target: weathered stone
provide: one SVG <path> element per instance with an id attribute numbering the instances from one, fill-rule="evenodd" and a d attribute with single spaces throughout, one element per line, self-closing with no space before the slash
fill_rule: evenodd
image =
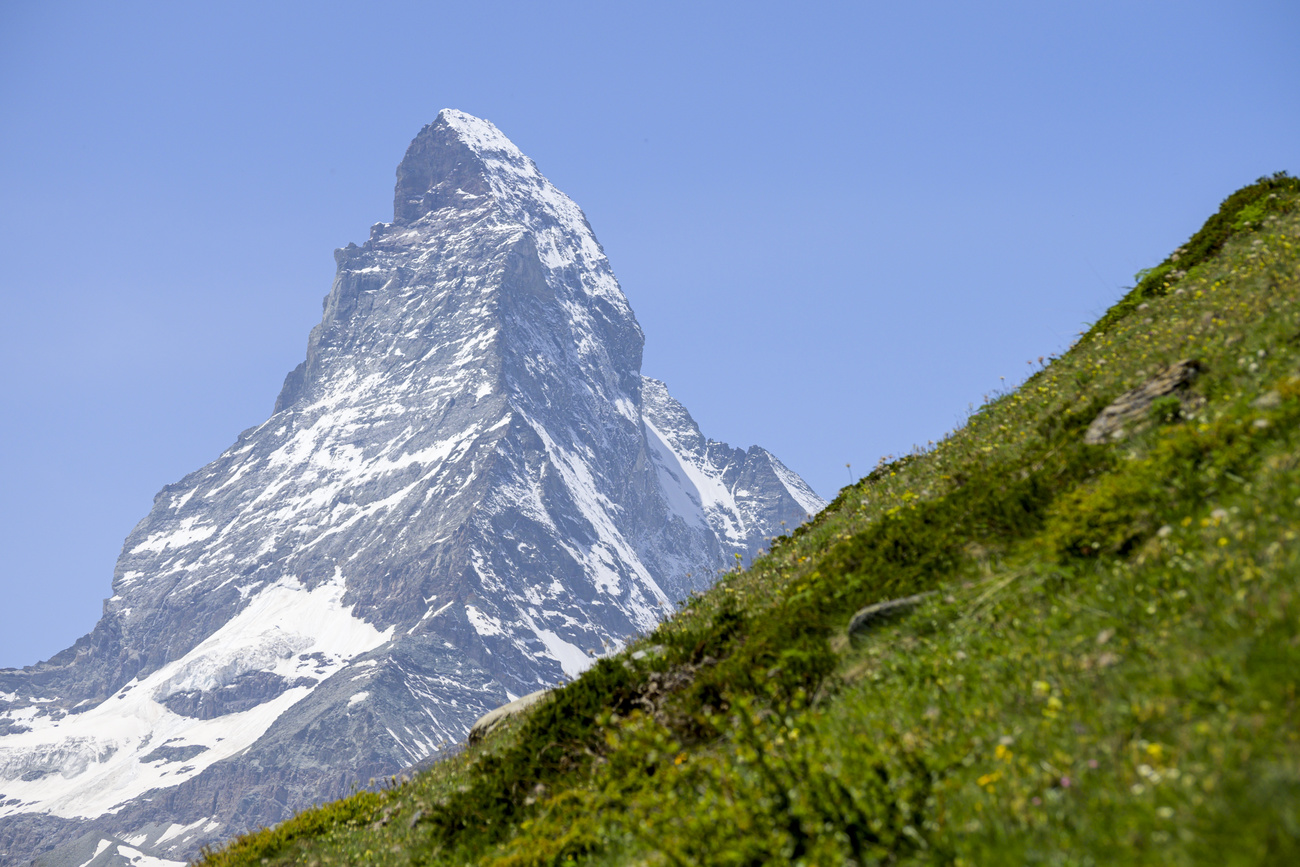
<path id="1" fill-rule="evenodd" d="M 906 613 L 928 598 L 934 595 L 935 591 L 928 591 L 919 594 L 876 603 L 866 606 L 855 613 L 848 624 L 847 631 L 850 636 L 863 632 L 888 620 Z"/>
<path id="2" fill-rule="evenodd" d="M 548 698 L 552 690 L 539 690 L 514 700 L 493 710 L 476 721 L 470 729 L 468 737 L 468 741 L 471 745 L 476 744 L 507 721 L 523 713 Z"/>
<path id="3" fill-rule="evenodd" d="M 1168 395 L 1176 395 L 1185 409 L 1197 402 L 1190 393 L 1190 385 L 1205 367 L 1199 360 L 1189 359 L 1174 363 L 1140 386 L 1124 393 L 1099 414 L 1086 431 L 1084 441 L 1089 444 L 1100 444 L 1122 440 L 1148 422 L 1152 406 L 1158 398 Z"/>
<path id="4" fill-rule="evenodd" d="M 1251 404 L 1254 408 L 1269 409 L 1275 408 L 1281 404 L 1282 398 L 1281 393 L 1275 390 L 1271 390 L 1257 397 Z"/>

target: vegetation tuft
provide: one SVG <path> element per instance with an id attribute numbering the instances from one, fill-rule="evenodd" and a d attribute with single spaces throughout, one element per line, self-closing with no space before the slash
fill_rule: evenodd
<path id="1" fill-rule="evenodd" d="M 1300 262 L 1300 181 L 1280 173 L 1237 191 L 1190 241 L 1150 272 L 1071 349 L 1015 391 L 999 395 L 931 450 L 882 464 L 744 571 L 729 573 L 636 645 L 646 653 L 603 660 L 526 717 L 409 781 L 316 808 L 203 855 L 208 867 L 302 864 L 450 865 L 1071 864 L 1300 864 Z M 1157 399 L 1128 439 L 1087 446 L 1083 432 L 1105 406 L 1172 363 L 1190 357 L 1204 366 L 1190 396 Z M 918 605 L 849 636 L 846 624 L 861 606 L 925 593 Z"/>
<path id="2" fill-rule="evenodd" d="M 1261 228 L 1270 218 L 1289 213 L 1296 208 L 1296 193 L 1300 191 L 1300 180 L 1284 172 L 1277 172 L 1237 191 L 1223 201 L 1219 209 L 1189 241 L 1156 266 L 1139 272 L 1135 277 L 1136 285 L 1090 329 L 1086 336 L 1090 337 L 1110 331 L 1114 325 L 1144 302 L 1167 294 L 1185 277 L 1218 254 L 1233 235 Z"/>

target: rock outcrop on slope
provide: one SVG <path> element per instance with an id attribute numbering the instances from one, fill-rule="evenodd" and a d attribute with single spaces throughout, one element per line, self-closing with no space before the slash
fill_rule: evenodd
<path id="1" fill-rule="evenodd" d="M 490 123 L 448 109 L 415 137 L 398 169 L 393 222 L 375 225 L 366 244 L 336 250 L 338 272 L 302 363 L 288 375 L 269 420 L 243 433 L 218 459 L 158 493 L 152 510 L 126 540 L 102 619 L 90 634 L 45 663 L 0 675 L 0 863 L 103 864 L 188 857 L 207 845 L 438 755 L 488 710 L 581 672 L 596 656 L 616 649 L 731 562 L 824 505 L 801 479 L 760 447 L 742 451 L 707 439 L 662 383 L 641 376 L 642 332 L 583 213 Z"/>

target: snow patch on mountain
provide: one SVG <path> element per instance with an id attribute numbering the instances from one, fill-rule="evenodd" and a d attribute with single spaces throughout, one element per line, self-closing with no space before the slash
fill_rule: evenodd
<path id="1" fill-rule="evenodd" d="M 0 740 L 0 782 L 8 799 L 0 808 L 0 816 L 39 811 L 66 817 L 93 817 L 113 811 L 117 806 L 154 788 L 175 785 L 198 774 L 217 761 L 236 755 L 258 739 L 278 717 L 311 692 L 314 685 L 339 671 L 355 656 L 374 649 L 391 639 L 392 628 L 382 631 L 355 617 L 342 601 L 346 583 L 338 570 L 331 579 L 310 590 L 292 576 L 279 581 L 252 597 L 244 609 L 190 652 L 142 680 L 132 680 L 95 708 L 56 720 L 52 718 L 28 719 L 30 730 Z M 170 711 L 163 701 L 181 692 L 216 690 L 250 671 L 271 673 L 298 683 L 273 699 L 248 710 L 211 719 L 197 719 Z"/>

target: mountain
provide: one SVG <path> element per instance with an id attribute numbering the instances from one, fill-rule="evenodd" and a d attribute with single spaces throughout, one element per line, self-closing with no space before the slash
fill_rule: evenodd
<path id="1" fill-rule="evenodd" d="M 393 222 L 374 225 L 368 242 L 335 251 L 338 271 L 302 363 L 288 375 L 269 420 L 243 433 L 218 459 L 164 489 L 125 542 L 102 618 L 91 633 L 47 662 L 0 672 L 0 860 L 12 865 L 42 854 L 49 864 L 153 864 L 193 856 L 200 848 L 445 754 L 483 713 L 524 694 L 573 678 L 635 635 L 649 631 L 679 602 L 825 505 L 799 477 L 758 446 L 744 451 L 707 439 L 662 383 L 640 375 L 643 334 L 584 215 L 492 123 L 446 109 L 413 140 L 397 171 Z"/>
<path id="2" fill-rule="evenodd" d="M 1230 195 L 1199 232 L 1153 268 L 1074 345 L 1012 390 L 996 395 L 932 448 L 883 463 L 744 571 L 730 572 L 646 636 L 484 736 L 460 756 L 383 791 L 359 793 L 240 839 L 204 858 L 198 867 L 273 867 L 363 863 L 380 867 L 596 865 L 1279 865 L 1300 863 L 1300 247 L 1300 180 L 1275 174 Z M 773 398 L 798 413 L 801 394 Z"/>

